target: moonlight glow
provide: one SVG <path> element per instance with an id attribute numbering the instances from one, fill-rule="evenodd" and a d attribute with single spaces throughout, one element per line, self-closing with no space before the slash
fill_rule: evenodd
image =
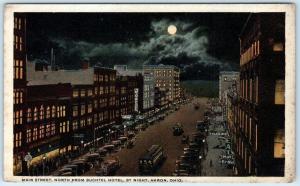
<path id="1" fill-rule="evenodd" d="M 174 25 L 169 25 L 168 28 L 168 32 L 171 36 L 172 35 L 176 34 L 177 30 L 176 26 Z"/>

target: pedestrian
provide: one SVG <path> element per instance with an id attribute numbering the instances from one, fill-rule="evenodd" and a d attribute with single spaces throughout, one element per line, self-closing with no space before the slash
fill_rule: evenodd
<path id="1" fill-rule="evenodd" d="M 210 167 L 214 166 L 213 165 L 213 163 L 211 159 L 210 161 Z"/>

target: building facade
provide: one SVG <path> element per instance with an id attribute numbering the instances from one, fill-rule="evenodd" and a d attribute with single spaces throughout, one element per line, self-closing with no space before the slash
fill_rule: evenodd
<path id="1" fill-rule="evenodd" d="M 26 15 L 19 13 L 15 13 L 14 18 L 14 39 L 13 48 L 14 52 L 13 56 L 13 122 L 14 144 L 14 154 L 13 161 L 14 161 L 13 165 L 14 174 L 17 175 L 21 174 L 22 172 L 26 170 L 26 162 L 24 162 L 24 157 L 26 154 L 27 145 L 25 136 L 26 134 L 24 129 L 26 128 L 25 126 L 26 96 L 27 89 L 26 88 Z"/>
<path id="2" fill-rule="evenodd" d="M 180 85 L 180 72 L 179 68 L 171 65 L 147 65 L 143 67 L 144 73 L 148 73 L 153 74 L 155 83 L 155 87 L 158 87 L 160 90 L 165 91 L 169 91 L 170 93 L 168 97 L 166 98 L 171 102 L 176 100 L 179 99 L 180 95 L 180 89 L 179 91 Z"/>
<path id="3" fill-rule="evenodd" d="M 236 174 L 241 175 L 272 176 L 284 176 L 284 170 L 285 153 L 284 128 L 285 121 L 284 113 L 285 103 L 284 99 L 285 87 L 285 46 L 284 48 L 285 39 L 284 14 L 279 14 L 258 13 L 250 15 L 240 35 L 240 81 L 238 103 L 232 106 L 234 126 L 230 127 L 234 138 L 233 145 L 236 156 Z"/>
<path id="4" fill-rule="evenodd" d="M 221 71 L 219 75 L 219 99 L 222 103 L 223 99 L 225 103 L 226 102 L 227 94 L 228 90 L 232 87 L 233 84 L 238 84 L 239 82 L 239 72 L 229 71 Z"/>

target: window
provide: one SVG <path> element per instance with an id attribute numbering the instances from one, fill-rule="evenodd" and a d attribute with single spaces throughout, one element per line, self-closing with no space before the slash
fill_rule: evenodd
<path id="1" fill-rule="evenodd" d="M 81 115 L 84 115 L 85 113 L 85 109 L 86 109 L 84 104 L 82 104 L 81 107 Z"/>
<path id="2" fill-rule="evenodd" d="M 96 114 L 94 114 L 94 123 L 97 123 L 98 121 L 98 115 Z"/>
<path id="3" fill-rule="evenodd" d="M 92 117 L 89 117 L 87 120 L 87 125 L 91 125 L 92 123 Z"/>
<path id="4" fill-rule="evenodd" d="M 73 131 L 77 130 L 78 128 L 78 121 L 76 120 L 77 121 L 73 121 Z"/>
<path id="5" fill-rule="evenodd" d="M 23 79 L 23 61 L 21 60 L 14 60 L 14 78 L 17 79 Z"/>
<path id="6" fill-rule="evenodd" d="M 94 95 L 98 95 L 98 87 L 94 87 Z"/>
<path id="7" fill-rule="evenodd" d="M 51 126 L 51 135 L 54 135 L 55 133 L 55 123 L 52 123 Z"/>
<path id="8" fill-rule="evenodd" d="M 278 43 L 274 43 L 273 47 L 273 51 L 276 52 L 280 52 L 284 50 L 284 46 L 283 43 L 279 42 Z"/>
<path id="9" fill-rule="evenodd" d="M 31 129 L 27 129 L 26 133 L 27 135 L 26 136 L 27 138 L 26 139 L 27 143 L 30 143 L 31 141 Z"/>
<path id="10" fill-rule="evenodd" d="M 81 90 L 80 92 L 80 96 L 83 97 L 85 97 L 86 93 L 85 90 Z"/>
<path id="11" fill-rule="evenodd" d="M 43 120 L 44 118 L 44 109 L 43 105 L 41 105 L 40 110 L 40 120 Z"/>
<path id="12" fill-rule="evenodd" d="M 79 96 L 78 89 L 74 89 L 73 92 L 73 97 L 75 98 Z"/>
<path id="13" fill-rule="evenodd" d="M 99 87 L 99 95 L 102 95 L 104 92 L 103 87 Z"/>
<path id="14" fill-rule="evenodd" d="M 18 29 L 21 30 L 22 21 L 20 17 L 18 20 Z"/>
<path id="15" fill-rule="evenodd" d="M 38 133 L 38 129 L 36 128 L 34 128 L 33 131 L 33 136 L 32 140 L 34 141 L 37 140 Z"/>
<path id="16" fill-rule="evenodd" d="M 86 121 L 83 119 L 81 120 L 80 121 L 80 126 L 81 128 L 86 126 L 85 125 Z"/>
<path id="17" fill-rule="evenodd" d="M 40 139 L 44 138 L 44 132 L 45 128 L 43 124 L 42 126 L 41 124 L 39 132 L 39 137 Z"/>
<path id="18" fill-rule="evenodd" d="M 19 50 L 22 51 L 23 47 L 23 41 L 22 37 L 19 37 Z"/>
<path id="19" fill-rule="evenodd" d="M 46 111 L 46 117 L 47 119 L 50 118 L 51 114 L 50 108 L 51 107 L 47 106 Z"/>
<path id="20" fill-rule="evenodd" d="M 94 100 L 94 108 L 97 109 L 98 107 L 98 100 Z"/>
<path id="21" fill-rule="evenodd" d="M 49 137 L 50 135 L 51 126 L 52 125 L 48 124 L 46 126 L 46 137 Z"/>
<path id="22" fill-rule="evenodd" d="M 60 125 L 60 133 L 65 133 L 66 131 L 66 122 L 61 122 Z"/>
<path id="23" fill-rule="evenodd" d="M 102 82 L 103 80 L 103 75 L 99 75 L 99 82 Z"/>
<path id="24" fill-rule="evenodd" d="M 52 109 L 52 118 L 55 118 L 56 110 L 55 106 L 53 104 Z"/>
<path id="25" fill-rule="evenodd" d="M 23 115 L 23 110 L 18 110 L 14 112 L 14 124 L 19 125 L 17 124 L 22 124 L 23 118 L 22 119 Z"/>
<path id="26" fill-rule="evenodd" d="M 22 136 L 22 132 L 17 132 L 15 135 L 15 147 L 21 147 Z"/>
<path id="27" fill-rule="evenodd" d="M 74 106 L 73 107 L 73 117 L 79 116 L 78 115 L 78 106 L 76 105 Z"/>
<path id="28" fill-rule="evenodd" d="M 280 105 L 285 104 L 285 95 L 284 97 L 285 91 L 285 81 L 283 80 L 276 80 L 275 89 L 275 103 L 276 105 Z"/>
<path id="29" fill-rule="evenodd" d="M 92 104 L 90 104 L 92 103 L 88 104 L 88 113 L 91 113 L 92 111 Z"/>
<path id="30" fill-rule="evenodd" d="M 88 91 L 88 96 L 92 96 L 93 94 L 92 90 L 90 88 Z"/>
<path id="31" fill-rule="evenodd" d="M 274 138 L 274 158 L 284 158 L 285 156 L 285 139 L 284 130 L 282 129 L 277 129 L 279 130 L 275 131 Z"/>
<path id="32" fill-rule="evenodd" d="M 35 122 L 38 118 L 38 110 L 36 106 L 34 109 L 34 120 Z"/>

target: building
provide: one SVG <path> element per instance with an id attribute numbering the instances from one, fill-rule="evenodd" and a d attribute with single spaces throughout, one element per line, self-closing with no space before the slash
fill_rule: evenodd
<path id="1" fill-rule="evenodd" d="M 240 81 L 238 101 L 238 105 L 234 105 L 234 126 L 231 130 L 234 135 L 233 145 L 236 155 L 236 165 L 235 170 L 238 175 L 273 176 L 284 176 L 285 149 L 285 137 L 284 133 L 285 125 L 285 102 L 284 98 L 285 88 L 285 49 L 284 45 L 285 41 L 285 15 L 282 13 L 254 13 L 250 14 L 240 35 Z"/>
<path id="2" fill-rule="evenodd" d="M 235 91 L 236 89 L 236 87 L 239 86 L 239 72 L 229 71 L 221 71 L 219 75 L 219 98 L 222 108 L 222 112 L 223 118 L 226 118 L 227 113 L 227 109 L 228 102 L 227 104 L 228 98 L 227 100 L 228 96 L 227 94 L 234 88 Z"/>
<path id="3" fill-rule="evenodd" d="M 158 87 L 160 90 L 165 91 L 169 91 L 170 93 L 167 99 L 172 102 L 180 98 L 180 93 L 179 89 L 180 85 L 179 80 L 180 82 L 180 72 L 179 68 L 176 67 L 171 65 L 147 65 L 143 67 L 144 73 L 148 73 L 153 74 L 155 83 L 155 87 Z"/>
<path id="4" fill-rule="evenodd" d="M 14 13 L 14 40 L 13 47 L 14 51 L 13 58 L 13 115 L 13 123 L 14 145 L 13 152 L 14 150 L 13 165 L 13 171 L 14 175 L 19 175 L 23 172 L 27 170 L 27 166 L 24 160 L 24 156 L 26 155 L 27 147 L 25 135 L 26 135 L 25 130 L 25 126 L 26 94 L 27 90 L 26 89 L 26 18 L 24 14 L 18 13 Z"/>
<path id="5" fill-rule="evenodd" d="M 232 87 L 233 84 L 238 84 L 239 80 L 239 72 L 231 71 L 221 71 L 219 75 L 219 100 L 222 102 L 226 102 L 227 94 L 228 90 Z"/>
<path id="6" fill-rule="evenodd" d="M 94 108 L 93 112 L 94 116 L 94 130 L 95 130 L 93 134 L 97 145 L 100 145 L 110 140 L 116 136 L 115 131 L 111 130 L 112 126 L 119 124 L 121 115 L 120 110 L 118 106 L 120 102 L 119 99 L 119 91 L 117 87 L 117 82 L 116 71 L 112 69 L 99 67 L 94 67 Z"/>
<path id="7" fill-rule="evenodd" d="M 135 102 L 138 98 L 138 107 L 137 112 L 142 112 L 144 113 L 150 111 L 154 108 L 154 88 L 155 86 L 153 73 L 145 73 L 141 70 L 139 70 L 127 69 L 127 65 L 115 65 L 114 68 L 119 76 L 129 76 L 134 77 L 137 81 L 137 86 L 135 90 L 135 95 L 137 92 L 138 96 L 137 94 L 138 97 L 135 96 Z"/>
<path id="8" fill-rule="evenodd" d="M 169 102 L 168 99 L 168 91 L 164 90 L 161 90 L 157 87 L 155 87 L 155 102 L 154 104 L 156 109 L 162 109 L 162 110 L 166 108 L 167 108 Z"/>

